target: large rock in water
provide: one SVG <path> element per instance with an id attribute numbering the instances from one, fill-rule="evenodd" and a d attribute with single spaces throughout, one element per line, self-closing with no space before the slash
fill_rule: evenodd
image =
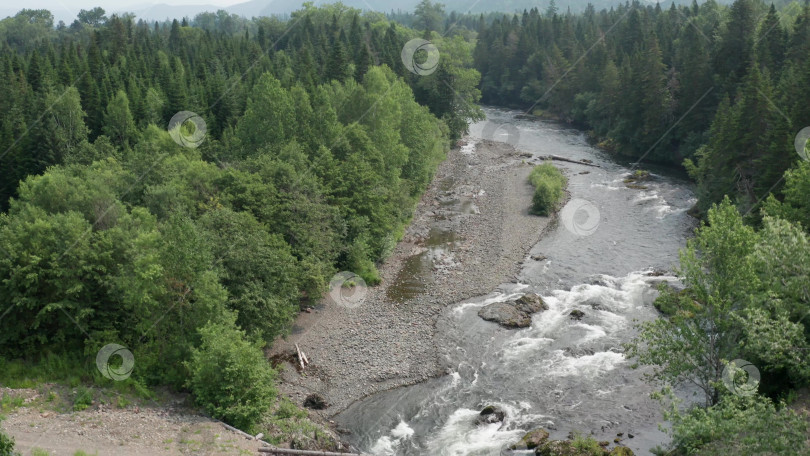
<path id="1" fill-rule="evenodd" d="M 539 295 L 535 294 L 527 294 L 515 301 L 515 305 L 518 310 L 530 314 L 535 313 L 544 310 L 548 310 L 548 307 Z"/>
<path id="2" fill-rule="evenodd" d="M 507 328 L 523 328 L 531 325 L 531 314 L 549 309 L 540 296 L 535 294 L 527 294 L 515 301 L 511 302 L 499 302 L 488 305 L 479 310 L 478 314 L 482 319 L 498 323 Z"/>
<path id="3" fill-rule="evenodd" d="M 501 302 L 488 305 L 479 310 L 478 314 L 482 319 L 498 323 L 508 328 L 521 328 L 530 326 L 531 322 L 531 318 L 528 314 L 517 309 L 514 304 L 506 302 Z"/>
<path id="4" fill-rule="evenodd" d="M 489 424 L 501 422 L 505 419 L 506 415 L 505 411 L 501 408 L 497 406 L 486 406 L 479 414 L 476 418 L 475 423 L 477 425 L 485 424 Z"/>

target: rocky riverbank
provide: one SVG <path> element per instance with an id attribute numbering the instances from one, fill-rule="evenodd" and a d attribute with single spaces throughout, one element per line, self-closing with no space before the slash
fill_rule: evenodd
<path id="1" fill-rule="evenodd" d="M 550 218 L 530 216 L 533 189 L 527 180 L 532 167 L 521 153 L 507 144 L 484 141 L 474 144 L 468 140 L 451 151 L 416 209 L 412 222 L 390 258 L 380 268 L 382 285 L 364 290 L 354 290 L 367 293 L 357 306 L 340 305 L 330 300 L 308 313 L 302 313 L 296 322 L 292 336 L 275 342 L 269 355 L 279 359 L 295 360 L 296 344 L 305 354 L 310 363 L 302 370 L 286 360 L 281 377 L 280 389 L 300 405 L 314 392 L 322 397 L 328 407 L 312 412 L 327 421 L 355 401 L 377 392 L 415 383 L 443 374 L 439 366 L 435 339 L 435 324 L 443 308 L 469 298 L 489 293 L 500 284 L 512 280 L 531 247 L 538 241 L 550 222 Z"/>

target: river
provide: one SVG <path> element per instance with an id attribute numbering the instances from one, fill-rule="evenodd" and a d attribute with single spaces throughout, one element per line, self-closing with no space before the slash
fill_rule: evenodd
<path id="1" fill-rule="evenodd" d="M 554 122 L 525 118 L 515 111 L 486 108 L 487 121 L 471 125 L 468 150 L 482 138 L 511 143 L 521 151 L 537 157 L 551 154 L 577 160 L 591 160 L 598 168 L 560 162 L 568 171 L 570 199 L 558 222 L 530 252 L 515 283 L 505 283 L 487 295 L 448 306 L 437 324 L 439 349 L 447 375 L 420 384 L 377 394 L 356 403 L 336 418 L 341 426 L 350 430 L 349 440 L 361 450 L 374 455 L 499 455 L 527 431 L 542 426 L 551 432 L 552 438 L 565 438 L 571 431 L 612 442 L 618 433 L 625 434 L 622 443 L 640 454 L 649 454 L 649 448 L 667 440 L 656 424 L 661 421 L 659 404 L 649 398 L 653 389 L 623 355 L 622 345 L 634 336 L 634 322 L 654 319 L 655 284 L 675 277 L 651 277 L 650 271 L 671 271 L 696 223 L 686 212 L 696 201 L 688 182 L 663 170 L 653 170 L 653 180 L 643 183 L 647 189 L 628 189 L 622 181 L 632 172 L 632 164 L 618 162 L 604 152 L 588 144 L 583 133 Z M 482 306 L 530 292 L 541 294 L 550 309 L 534 315 L 531 327 L 509 331 L 479 318 L 476 313 Z M 499 405 L 507 411 L 505 422 L 476 426 L 472 421 L 485 405 Z M 574 308 L 585 312 L 585 317 L 578 321 L 568 316 Z"/>

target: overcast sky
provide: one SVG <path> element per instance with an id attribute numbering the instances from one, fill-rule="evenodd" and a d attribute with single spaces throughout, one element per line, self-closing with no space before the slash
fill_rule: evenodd
<path id="1" fill-rule="evenodd" d="M 114 12 L 143 10 L 149 8 L 150 5 L 211 5 L 219 7 L 225 7 L 244 2 L 248 0 L 26 0 L 19 2 L 12 0 L 0 0 L 0 11 L 5 14 L 0 14 L 0 18 L 24 8 L 35 9 L 48 9 L 54 14 L 56 21 L 61 19 L 69 23 L 81 9 L 90 9 L 97 6 L 104 8 L 109 13 Z"/>

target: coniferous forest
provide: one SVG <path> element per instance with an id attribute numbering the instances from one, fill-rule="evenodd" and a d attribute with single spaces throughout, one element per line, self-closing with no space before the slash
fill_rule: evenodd
<path id="1" fill-rule="evenodd" d="M 626 348 L 628 357 L 653 368 L 655 379 L 671 385 L 689 379 L 702 390 L 701 406 L 685 411 L 673 405 L 664 416 L 673 424 L 671 454 L 807 454 L 807 418 L 786 406 L 810 381 L 810 239 L 810 165 L 807 148 L 797 150 L 796 135 L 810 124 L 810 3 L 775 5 L 756 0 L 665 5 L 634 1 L 599 11 L 590 6 L 577 15 L 553 5 L 509 15 L 448 12 L 427 0 L 413 14 L 364 12 L 341 5 L 305 6 L 287 18 L 244 18 L 221 11 L 159 23 L 83 9 L 73 24 L 55 24 L 49 11 L 25 9 L 0 22 L 0 341 L 0 385 L 29 386 L 48 381 L 109 386 L 116 383 L 90 369 L 99 350 L 113 342 L 127 347 L 137 360 L 137 372 L 119 384 L 145 396 L 162 387 L 190 393 L 206 413 L 250 432 L 265 431 L 269 422 L 302 419 L 276 391 L 276 372 L 264 358 L 263 347 L 288 334 L 299 311 L 319 301 L 337 271 L 353 271 L 371 286 L 381 282 L 377 267 L 393 252 L 440 163 L 473 122 L 485 119 L 478 103 L 511 108 L 575 125 L 618 160 L 663 165 L 686 171 L 695 184 L 697 203 L 691 213 L 703 222 L 679 259 L 684 290 L 664 289 L 656 304 L 663 318 L 640 327 L 640 337 Z M 718 385 L 724 365 L 736 357 L 755 360 L 768 384 L 754 397 L 727 396 Z M 420 76 L 402 65 L 403 46 L 416 37 L 431 41 L 442 55 L 434 73 Z"/>

